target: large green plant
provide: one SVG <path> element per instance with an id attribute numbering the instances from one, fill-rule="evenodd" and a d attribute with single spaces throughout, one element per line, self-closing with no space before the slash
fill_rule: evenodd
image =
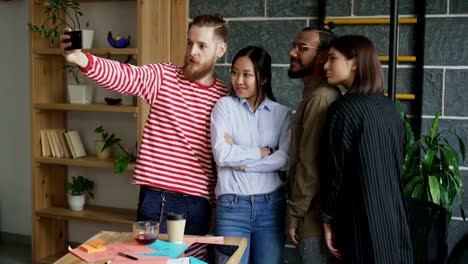
<path id="1" fill-rule="evenodd" d="M 42 5 L 47 16 L 41 25 L 36 25 L 28 24 L 30 31 L 40 33 L 43 38 L 49 39 L 52 45 L 59 39 L 60 33 L 66 25 L 72 29 L 77 29 L 81 28 L 80 24 L 79 17 L 83 15 L 79 5 L 78 0 L 45 0 Z"/>
<path id="2" fill-rule="evenodd" d="M 405 196 L 430 201 L 444 207 L 448 212 L 451 218 L 453 203 L 456 195 L 458 197 L 461 214 L 464 220 L 465 215 L 462 203 L 463 185 L 459 170 L 459 159 L 460 155 L 464 161 L 466 150 L 463 140 L 454 132 L 450 130 L 439 130 L 438 128 L 440 113 L 437 113 L 433 121 L 429 135 L 421 135 L 419 139 L 415 139 L 409 119 L 403 111 L 400 102 L 396 102 L 405 130 L 406 137 L 402 179 Z M 458 140 L 459 152 L 449 143 L 448 137 L 452 136 Z"/>
<path id="3" fill-rule="evenodd" d="M 134 153 L 136 149 L 136 143 L 131 151 L 127 151 L 121 144 L 121 138 L 116 137 L 114 133 L 110 134 L 104 130 L 103 125 L 95 128 L 94 132 L 102 136 L 102 141 L 104 141 L 104 144 L 101 150 L 102 151 L 115 145 L 120 149 L 118 156 L 114 163 L 114 172 L 118 174 L 124 172 L 130 163 L 136 161 L 136 157 Z"/>
<path id="4" fill-rule="evenodd" d="M 94 182 L 88 179 L 83 176 L 79 176 L 75 177 L 72 177 L 72 181 L 66 184 L 64 189 L 73 195 L 81 195 L 85 193 L 86 192 L 92 198 L 94 198 L 94 195 L 92 191 L 94 187 Z"/>

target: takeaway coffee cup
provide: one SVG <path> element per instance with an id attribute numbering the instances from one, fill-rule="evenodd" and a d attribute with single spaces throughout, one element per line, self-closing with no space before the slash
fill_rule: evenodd
<path id="1" fill-rule="evenodd" d="M 166 220 L 168 235 L 169 242 L 171 242 L 181 244 L 183 241 L 186 219 L 184 214 L 180 213 L 168 213 L 167 216 Z"/>
<path id="2" fill-rule="evenodd" d="M 70 37 L 70 39 L 66 40 L 63 41 L 65 42 L 71 42 L 72 44 L 72 45 L 66 48 L 65 49 L 65 50 L 69 50 L 82 49 L 82 31 L 80 30 L 76 30 L 72 31 L 64 32 L 65 35 L 69 35 Z"/>

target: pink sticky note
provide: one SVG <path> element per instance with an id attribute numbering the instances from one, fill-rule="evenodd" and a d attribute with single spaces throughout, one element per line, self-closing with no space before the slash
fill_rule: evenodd
<path id="1" fill-rule="evenodd" d="M 191 245 L 195 243 L 208 244 L 224 244 L 224 237 L 222 236 L 205 236 L 201 237 L 185 237 L 183 240 L 183 244 Z"/>
<path id="2" fill-rule="evenodd" d="M 150 256 L 138 257 L 138 260 L 130 260 L 124 257 L 118 256 L 112 260 L 111 264 L 137 264 L 135 263 L 142 264 L 166 264 L 167 262 L 170 258 L 166 256 Z"/>
<path id="3" fill-rule="evenodd" d="M 135 242 L 130 242 L 126 243 L 111 244 L 105 245 L 106 250 L 102 252 L 92 253 L 88 253 L 78 248 L 72 249 L 69 245 L 68 250 L 73 254 L 87 262 L 93 262 L 101 260 L 113 260 L 118 256 L 118 252 L 124 252 L 133 255 L 145 253 L 153 253 L 154 251 L 143 245 L 141 245 Z"/>

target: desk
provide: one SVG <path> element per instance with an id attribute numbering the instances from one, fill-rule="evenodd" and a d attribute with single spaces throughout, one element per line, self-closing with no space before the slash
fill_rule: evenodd
<path id="1" fill-rule="evenodd" d="M 82 244 L 84 244 L 97 238 L 105 239 L 107 245 L 109 244 L 134 241 L 132 232 L 120 232 L 102 231 L 95 235 L 87 241 Z M 233 245 L 238 246 L 238 248 L 225 264 L 235 264 L 239 263 L 246 248 L 247 243 L 247 239 L 243 238 L 235 237 L 224 237 L 224 245 Z M 53 264 L 86 264 L 86 262 L 77 257 L 71 253 L 69 253 L 64 256 L 55 262 Z M 167 234 L 159 234 L 159 239 L 167 241 Z M 106 262 L 104 261 L 96 262 L 97 263 L 102 264 Z M 186 236 L 189 237 L 197 237 L 195 236 Z"/>

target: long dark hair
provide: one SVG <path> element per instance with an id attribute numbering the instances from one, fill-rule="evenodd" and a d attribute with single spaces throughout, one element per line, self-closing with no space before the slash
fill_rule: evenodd
<path id="1" fill-rule="evenodd" d="M 384 85 L 382 71 L 380 62 L 378 58 L 377 52 L 372 43 L 368 38 L 358 35 L 347 35 L 336 38 L 331 41 L 330 46 L 334 48 L 341 53 L 348 59 L 356 58 L 357 70 L 351 87 L 347 87 L 348 93 L 371 94 L 383 94 L 384 90 Z"/>
<path id="2" fill-rule="evenodd" d="M 250 59 L 254 67 L 254 71 L 256 79 L 256 91 L 257 93 L 254 104 L 256 104 L 259 96 L 263 93 L 272 101 L 276 101 L 273 94 L 272 90 L 271 81 L 271 56 L 264 48 L 256 46 L 247 46 L 237 52 L 232 61 L 231 70 L 236 61 L 241 57 L 246 56 Z M 235 92 L 231 83 L 231 95 L 235 95 Z"/>

